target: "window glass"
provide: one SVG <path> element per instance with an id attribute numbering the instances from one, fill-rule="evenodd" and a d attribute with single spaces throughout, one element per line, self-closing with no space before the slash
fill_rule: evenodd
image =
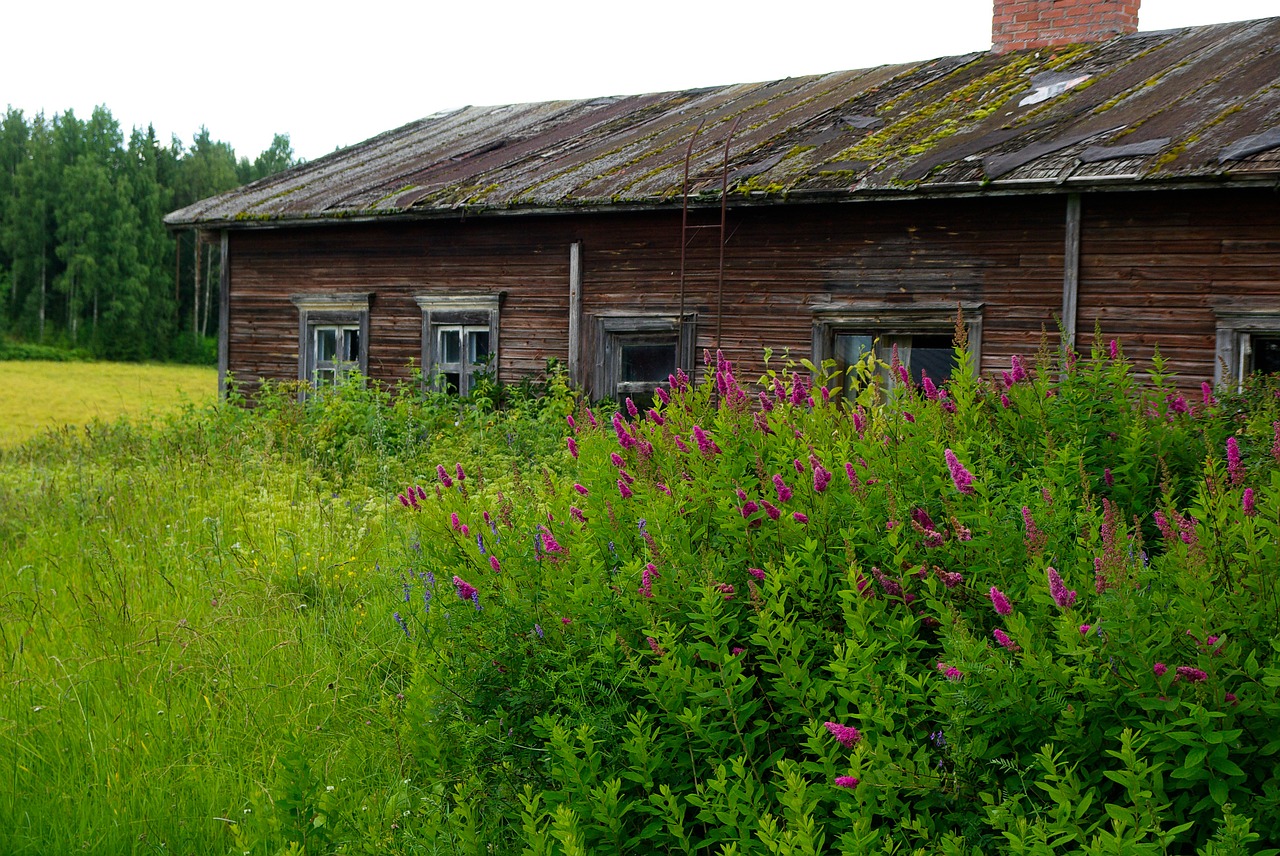
<path id="1" fill-rule="evenodd" d="M 343 330 L 344 338 L 344 345 L 342 359 L 351 362 L 358 362 L 360 351 L 360 334 L 358 328 L 347 328 Z"/>
<path id="2" fill-rule="evenodd" d="M 476 330 L 467 330 L 468 352 L 468 362 L 474 365 L 478 364 L 489 357 L 489 333 L 488 329 Z"/>
<path id="3" fill-rule="evenodd" d="M 461 355 L 461 329 L 445 329 L 440 331 L 440 349 L 439 358 L 441 363 L 456 363 L 460 361 Z"/>
<path id="4" fill-rule="evenodd" d="M 1252 351 L 1252 359 L 1251 372 L 1274 373 L 1280 372 L 1280 335 L 1266 335 L 1252 334 L 1250 343 Z"/>
<path id="5" fill-rule="evenodd" d="M 935 382 L 942 382 L 950 378 L 955 365 L 952 336 L 939 334 L 896 334 L 877 337 L 863 333 L 837 333 L 834 338 L 832 355 L 836 361 L 838 370 L 843 371 L 856 363 L 868 353 L 873 351 L 877 360 L 890 365 L 896 346 L 899 361 L 908 369 L 913 383 L 919 384 L 925 372 Z M 883 383 L 890 386 L 898 380 L 887 370 L 882 368 L 879 372 Z M 853 378 L 845 374 L 846 391 L 851 390 Z"/>
<path id="6" fill-rule="evenodd" d="M 623 382 L 660 383 L 676 370 L 676 342 L 667 343 L 622 343 L 621 350 L 620 380 Z"/>
<path id="7" fill-rule="evenodd" d="M 317 360 L 327 362 L 333 360 L 337 353 L 337 342 L 338 328 L 332 327 L 320 327 L 316 329 L 317 353 Z"/>

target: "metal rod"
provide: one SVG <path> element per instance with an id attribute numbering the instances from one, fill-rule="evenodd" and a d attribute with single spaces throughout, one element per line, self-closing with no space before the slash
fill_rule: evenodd
<path id="1" fill-rule="evenodd" d="M 688 193 L 691 156 L 694 144 L 705 123 L 705 117 L 699 124 L 690 138 L 685 154 L 682 194 L 682 218 L 679 278 L 679 312 L 677 320 L 677 365 L 681 368 L 692 368 L 678 365 L 684 354 L 684 324 L 686 285 L 685 281 L 686 271 L 686 250 L 688 239 Z"/>
<path id="2" fill-rule="evenodd" d="M 719 244 L 719 256 L 715 342 L 717 350 L 721 349 L 725 247 L 727 236 L 726 230 L 727 218 L 727 185 L 730 148 L 733 137 L 738 127 L 741 117 L 736 117 L 733 122 L 726 137 L 722 173 L 721 214 Z"/>

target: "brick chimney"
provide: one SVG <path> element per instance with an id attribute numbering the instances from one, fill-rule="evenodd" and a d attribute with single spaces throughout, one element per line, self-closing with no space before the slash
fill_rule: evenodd
<path id="1" fill-rule="evenodd" d="M 1137 32 L 1140 0 L 994 0 L 992 31 L 993 52 L 998 54 L 1021 49 L 1049 47 L 1075 43 L 1104 41 L 1119 35 Z"/>

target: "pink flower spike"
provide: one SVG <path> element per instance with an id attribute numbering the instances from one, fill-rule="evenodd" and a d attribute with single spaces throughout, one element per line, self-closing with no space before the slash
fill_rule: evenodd
<path id="1" fill-rule="evenodd" d="M 577 429 L 576 423 L 572 415 L 566 415 L 567 423 L 571 431 L 576 433 Z"/>
<path id="2" fill-rule="evenodd" d="M 452 480 L 443 465 L 437 465 L 437 475 L 442 485 L 446 488 L 452 487 Z"/>
<path id="3" fill-rule="evenodd" d="M 792 515 L 793 519 L 798 523 L 804 525 L 809 522 L 809 518 L 804 514 L 800 512 L 794 512 Z"/>
<path id="4" fill-rule="evenodd" d="M 1180 679 L 1194 683 L 1198 683 L 1206 681 L 1208 676 L 1206 672 L 1198 668 L 1187 666 L 1179 666 L 1176 670 L 1176 675 L 1175 680 Z"/>
<path id="5" fill-rule="evenodd" d="M 628 413 L 633 419 L 638 418 L 639 414 L 638 408 L 629 395 L 626 399 L 625 403 Z"/>
<path id="6" fill-rule="evenodd" d="M 762 499 L 761 502 L 768 516 L 771 520 L 776 521 L 781 517 L 781 510 L 774 506 L 767 500 Z"/>
<path id="7" fill-rule="evenodd" d="M 863 737 L 857 728 L 830 721 L 824 724 L 825 729 L 845 748 L 851 748 L 859 742 Z"/>
<path id="8" fill-rule="evenodd" d="M 975 492 L 972 486 L 973 476 L 959 461 L 952 449 L 946 448 L 943 455 L 953 482 L 957 490 L 963 494 L 971 495 Z"/>
<path id="9" fill-rule="evenodd" d="M 1073 590 L 1067 590 L 1058 572 L 1050 566 L 1046 572 L 1049 584 L 1051 597 L 1060 608 L 1067 609 L 1073 605 L 1077 597 L 1077 592 Z"/>
<path id="10" fill-rule="evenodd" d="M 1227 439 L 1226 446 L 1229 478 L 1233 486 L 1239 485 L 1245 479 L 1245 471 L 1241 459 L 1241 455 L 1237 438 L 1233 436 Z"/>
<path id="11" fill-rule="evenodd" d="M 623 499 L 629 499 L 634 493 L 624 480 L 618 478 L 617 485 L 620 494 Z"/>
<path id="12" fill-rule="evenodd" d="M 567 437 L 567 448 L 571 455 L 576 459 L 579 455 L 578 449 L 576 441 L 573 437 Z"/>
<path id="13" fill-rule="evenodd" d="M 993 635 L 997 642 L 1006 649 L 1015 652 L 1020 651 L 1020 647 L 1012 640 L 1004 630 L 1000 629 L 994 629 Z"/>
<path id="14" fill-rule="evenodd" d="M 1207 381 L 1202 383 L 1202 392 L 1203 406 L 1208 407 L 1215 406 L 1217 403 L 1212 391 L 1211 385 Z"/>
<path id="15" fill-rule="evenodd" d="M 1242 511 L 1246 516 L 1251 517 L 1256 515 L 1256 510 L 1254 492 L 1253 488 L 1246 488 L 1243 493 L 1242 498 Z"/>
<path id="16" fill-rule="evenodd" d="M 1091 629 L 1091 625 L 1087 624 L 1083 624 L 1079 626 L 1079 631 L 1082 636 L 1087 636 Z"/>
<path id="17" fill-rule="evenodd" d="M 491 568 L 495 573 L 501 571 L 501 565 L 497 557 L 490 555 L 490 564 Z"/>
<path id="18" fill-rule="evenodd" d="M 856 788 L 859 783 L 859 779 L 851 776 L 839 776 L 834 779 L 835 786 L 852 790 Z"/>
<path id="19" fill-rule="evenodd" d="M 584 496 L 588 495 L 588 489 L 580 483 L 575 483 L 572 488 L 579 494 Z"/>
<path id="20" fill-rule="evenodd" d="M 1109 358 L 1114 361 L 1119 358 L 1119 349 L 1117 341 L 1118 340 L 1112 339 L 1109 344 Z"/>
<path id="21" fill-rule="evenodd" d="M 785 483 L 781 474 L 775 474 L 772 479 L 778 499 L 780 503 L 788 501 L 792 496 L 792 491 Z"/>
<path id="22" fill-rule="evenodd" d="M 759 568 L 748 568 L 747 573 L 759 581 L 763 581 L 765 577 L 765 573 L 763 569 Z"/>
<path id="23" fill-rule="evenodd" d="M 998 615 L 1007 616 L 1012 613 L 1012 607 L 1010 602 L 1006 595 L 997 588 L 993 586 L 988 592 L 994 608 Z"/>
<path id="24" fill-rule="evenodd" d="M 1167 665 L 1161 662 L 1156 662 L 1153 667 L 1153 672 L 1157 678 L 1164 676 L 1168 670 Z"/>

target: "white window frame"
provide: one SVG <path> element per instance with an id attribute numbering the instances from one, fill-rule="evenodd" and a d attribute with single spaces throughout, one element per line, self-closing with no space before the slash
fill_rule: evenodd
<path id="1" fill-rule="evenodd" d="M 962 311 L 968 339 L 968 358 L 971 368 L 977 373 L 981 364 L 983 302 L 909 304 L 860 302 L 856 304 L 832 304 L 813 308 L 812 361 L 818 367 L 834 357 L 836 335 L 866 335 L 875 338 L 911 335 L 954 335 L 957 310 Z"/>
<path id="2" fill-rule="evenodd" d="M 651 382 L 625 382 L 621 381 L 623 345 L 633 343 L 658 344 L 670 343 L 675 351 L 675 365 L 692 376 L 694 372 L 697 329 L 697 313 L 686 313 L 682 323 L 676 313 L 666 314 L 627 313 L 623 314 L 597 315 L 595 319 L 596 337 L 593 395 L 597 400 L 614 399 L 621 403 L 626 397 L 652 393 L 666 378 Z"/>
<path id="3" fill-rule="evenodd" d="M 1214 380 L 1215 387 L 1226 384 L 1239 389 L 1249 374 L 1252 352 L 1252 338 L 1258 334 L 1280 337 L 1280 307 L 1271 308 L 1216 310 L 1216 337 Z"/>
<path id="4" fill-rule="evenodd" d="M 369 313 L 372 293 L 293 294 L 289 299 L 299 310 L 298 379 L 315 387 L 321 386 L 317 382 L 318 371 L 334 369 L 336 382 L 339 375 L 357 369 L 362 376 L 368 373 Z M 359 352 L 355 360 L 340 360 L 322 363 L 319 357 L 319 345 L 320 331 L 325 329 L 346 330 L 357 330 Z"/>
<path id="5" fill-rule="evenodd" d="M 500 354 L 499 315 L 503 293 L 463 295 L 417 295 L 414 299 L 422 312 L 422 364 L 424 379 L 435 387 L 443 374 L 456 372 L 459 377 L 458 395 L 465 395 L 470 392 L 471 376 L 476 367 L 467 361 L 466 332 L 487 328 L 489 335 L 489 359 L 487 367 L 494 377 L 498 376 Z M 443 363 L 440 344 L 441 333 L 452 329 L 460 332 L 460 363 Z"/>

